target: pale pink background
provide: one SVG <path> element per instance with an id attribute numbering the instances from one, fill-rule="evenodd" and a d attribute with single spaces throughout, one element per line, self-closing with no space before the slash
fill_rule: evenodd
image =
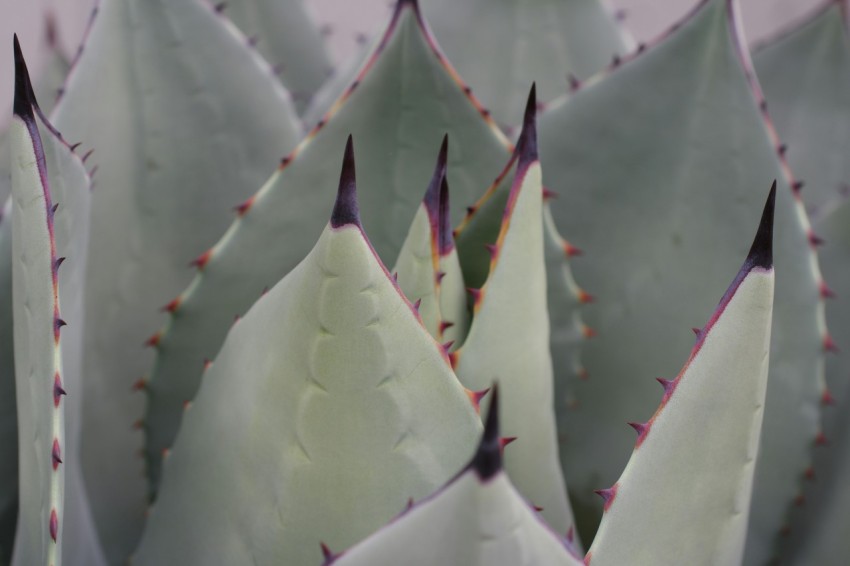
<path id="1" fill-rule="evenodd" d="M 83 35 L 94 0 L 0 0 L 0 128 L 6 123 L 10 114 L 13 84 L 11 39 L 14 32 L 18 33 L 26 53 L 32 74 L 37 74 L 41 67 L 45 12 L 53 11 L 59 24 L 60 42 L 66 53 L 72 54 Z M 361 34 L 370 34 L 383 25 L 392 4 L 391 0 L 306 0 L 318 23 L 326 28 L 333 57 L 338 61 L 354 51 L 356 37 Z M 624 11 L 626 26 L 638 40 L 650 40 L 686 13 L 698 0 L 609 0 L 612 9 Z M 826 0 L 740 0 L 746 32 L 751 43 L 767 36 L 824 2 Z"/>

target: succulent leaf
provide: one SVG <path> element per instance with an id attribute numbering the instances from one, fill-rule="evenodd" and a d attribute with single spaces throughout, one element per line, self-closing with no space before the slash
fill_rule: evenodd
<path id="1" fill-rule="evenodd" d="M 516 153 L 517 169 L 507 203 L 488 278 L 475 300 L 474 315 L 467 339 L 455 355 L 457 375 L 470 390 L 478 391 L 498 380 L 505 395 L 504 432 L 508 436 L 517 438 L 506 457 L 505 468 L 521 493 L 533 504 L 543 506 L 542 515 L 553 529 L 563 534 L 575 526 L 557 453 L 557 431 L 554 412 L 552 359 L 549 350 L 549 322 L 546 299 L 546 269 L 544 253 L 543 194 L 535 125 L 536 99 L 532 88 Z"/>
<path id="2" fill-rule="evenodd" d="M 748 237 L 743 228 L 761 206 L 760 188 L 778 178 L 776 262 L 784 277 L 778 282 L 770 377 L 754 506 L 777 506 L 767 530 L 777 531 L 809 459 L 818 428 L 825 331 L 816 257 L 808 242 L 808 223 L 778 154 L 779 143 L 766 125 L 748 79 L 752 74 L 735 22 L 736 2 L 729 0 L 707 0 L 660 41 L 626 59 L 615 71 L 589 83 L 540 117 L 540 144 L 545 184 L 561 195 L 551 203 L 556 223 L 569 228 L 568 238 L 589 253 L 575 265 L 577 279 L 598 298 L 582 314 L 597 336 L 582 350 L 582 361 L 590 377 L 577 386 L 578 407 L 563 418 L 570 435 L 562 461 L 579 508 L 600 505 L 589 500 L 589 490 L 614 482 L 633 441 L 632 432 L 622 425 L 623 420 L 637 421 L 658 403 L 654 377 L 675 374 L 676 364 L 694 345 L 690 329 L 709 308 L 722 284 L 722 274 L 733 271 Z M 671 264 L 680 268 L 684 278 L 672 289 L 667 283 Z M 762 482 L 778 487 L 768 494 L 759 489 Z M 583 524 L 592 530 L 592 519 Z"/>
<path id="3" fill-rule="evenodd" d="M 412 566 L 439 564 L 510 566 L 578 566 L 584 563 L 571 553 L 566 542 L 558 538 L 515 489 L 502 467 L 502 448 L 498 422 L 498 390 L 494 386 L 484 433 L 473 460 L 450 482 L 436 493 L 406 511 L 391 523 L 360 543 L 329 562 L 335 566 L 379 566 L 403 563 Z"/>
<path id="4" fill-rule="evenodd" d="M 16 84 L 13 121 L 10 127 L 12 154 L 12 262 L 14 341 L 20 472 L 20 511 L 13 560 L 13 564 L 58 566 L 64 560 L 70 564 L 105 564 L 82 481 L 79 451 L 82 390 L 83 292 L 88 236 L 90 180 L 81 161 L 44 118 L 35 98 L 21 50 L 15 37 Z"/>
<path id="5" fill-rule="evenodd" d="M 318 564 L 320 541 L 332 548 L 346 548 L 388 521 L 411 497 L 420 498 L 432 492 L 462 466 L 482 426 L 440 346 L 429 335 L 366 239 L 356 209 L 353 156 L 349 142 L 333 215 L 312 252 L 233 327 L 186 415 L 175 445 L 165 463 L 162 487 L 133 564 L 269 563 Z"/>
<path id="6" fill-rule="evenodd" d="M 633 47 L 633 42 L 600 0 L 552 0 L 530 3 L 517 0 L 477 0 L 462 2 L 454 0 L 421 0 L 422 9 L 446 55 L 500 124 L 508 126 L 519 126 L 522 121 L 521 109 L 531 82 L 537 83 L 539 102 L 546 103 L 563 94 L 567 87 L 566 76 L 571 75 L 583 80 L 606 67 L 615 55 L 623 55 Z"/>
<path id="7" fill-rule="evenodd" d="M 508 141 L 491 122 L 483 120 L 473 99 L 469 99 L 433 44 L 413 3 L 401 2 L 367 66 L 319 127 L 315 128 L 252 199 L 220 242 L 202 256 L 203 268 L 189 288 L 180 296 L 170 322 L 158 338 L 157 359 L 147 384 L 146 453 L 154 482 L 162 450 L 171 446 L 181 419 L 183 402 L 193 399 L 201 380 L 203 360 L 214 358 L 235 315 L 245 312 L 264 288 L 275 283 L 301 261 L 320 234 L 327 202 L 331 200 L 336 173 L 329 163 L 351 132 L 359 141 L 364 225 L 380 257 L 388 263 L 396 259 L 434 168 L 433 151 L 447 133 L 451 141 L 448 156 L 448 182 L 456 205 L 452 210 L 453 224 L 462 217 L 463 204 L 472 202 L 500 168 L 508 152 Z"/>
<path id="8" fill-rule="evenodd" d="M 222 12 L 234 22 L 279 73 L 283 83 L 292 95 L 295 106 L 299 111 L 303 110 L 329 74 L 330 62 L 326 47 L 317 27 L 308 14 L 303 0 L 230 0 Z"/>
<path id="9" fill-rule="evenodd" d="M 418 303 L 417 310 L 430 334 L 442 343 L 452 342 L 459 345 L 465 337 L 469 318 L 463 276 L 453 238 L 449 213 L 449 191 L 446 176 L 446 165 L 448 142 L 447 136 L 443 142 L 435 169 L 422 204 L 417 211 L 410 229 L 392 271 L 400 288 L 409 299 Z"/>
<path id="10" fill-rule="evenodd" d="M 18 440 L 13 342 L 12 307 L 12 244 L 11 217 L 12 205 L 10 196 L 4 205 L 0 222 L 0 326 L 0 387 L 0 564 L 10 564 L 18 514 Z"/>
<path id="11" fill-rule="evenodd" d="M 83 463 L 95 517 L 110 561 L 123 563 L 136 544 L 142 525 L 146 496 L 142 460 L 137 457 L 142 437 L 131 425 L 142 413 L 143 396 L 131 392 L 131 384 L 144 374 L 152 355 L 140 346 L 162 321 L 157 308 L 172 299 L 193 276 L 185 263 L 212 243 L 230 221 L 230 207 L 252 192 L 273 169 L 281 154 L 293 146 L 299 129 L 288 96 L 268 67 L 231 25 L 226 25 L 211 5 L 199 0 L 107 1 L 102 1 L 55 115 L 55 124 L 67 136 L 97 150 L 88 166 L 99 166 L 95 182 L 101 188 L 93 202 L 91 249 L 86 292 L 87 300 L 86 372 Z"/>
<path id="12" fill-rule="evenodd" d="M 846 157 L 850 140 L 846 135 L 850 108 L 850 47 L 841 2 L 830 2 L 788 31 L 759 48 L 754 55 L 754 61 L 767 98 L 772 121 L 788 147 L 786 157 L 793 170 L 806 182 L 802 194 L 815 222 L 810 237 L 813 245 L 826 242 L 818 251 L 823 275 L 822 293 L 829 297 L 829 288 L 840 290 L 850 287 L 850 271 L 846 265 L 850 253 L 850 208 L 847 204 L 846 191 L 850 178 Z M 752 563 L 763 563 L 778 556 L 790 564 L 839 565 L 849 551 L 846 533 L 838 526 L 849 521 L 846 484 L 848 441 L 846 410 L 850 395 L 841 392 L 846 388 L 848 369 L 846 354 L 842 351 L 836 356 L 829 356 L 826 364 L 828 389 L 821 390 L 820 396 L 825 402 L 834 397 L 836 408 L 826 407 L 823 430 L 829 444 L 816 450 L 814 463 L 806 475 L 817 481 L 806 481 L 797 500 L 806 504 L 799 505 L 786 523 L 779 539 L 769 539 L 770 545 L 758 544 L 753 535 L 745 558 Z M 850 344 L 850 307 L 845 300 L 830 301 L 826 314 L 830 337 L 839 345 Z M 754 517 L 771 510 L 754 508 Z"/>
<path id="13" fill-rule="evenodd" d="M 684 366 L 648 422 L 635 426 L 638 436 L 633 453 L 619 480 L 609 489 L 601 491 L 605 510 L 600 528 L 584 562 L 590 566 L 633 564 L 674 565 L 685 564 L 740 564 L 743 556 L 753 478 L 764 409 L 768 370 L 774 283 L 772 249 L 775 184 L 765 207 L 759 228 L 746 261 L 698 338 Z"/>

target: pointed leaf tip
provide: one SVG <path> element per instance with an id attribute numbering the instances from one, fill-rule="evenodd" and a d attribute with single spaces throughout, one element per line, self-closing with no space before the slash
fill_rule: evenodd
<path id="1" fill-rule="evenodd" d="M 439 201 L 439 226 L 438 238 L 439 252 L 442 257 L 449 254 L 454 247 L 454 240 L 450 216 L 449 195 L 448 184 L 446 176 L 444 175 L 440 186 Z"/>
<path id="2" fill-rule="evenodd" d="M 17 35 L 16 33 L 13 37 L 14 65 L 15 65 L 15 88 L 13 110 L 14 114 L 25 120 L 34 120 L 34 115 L 33 108 L 37 104 L 35 98 L 29 75 L 27 66 L 23 56 Z"/>
<path id="3" fill-rule="evenodd" d="M 341 172 L 338 192 L 331 218 L 331 227 L 338 228 L 350 224 L 362 227 L 359 215 L 359 208 L 357 200 L 355 165 L 352 136 L 349 134 L 346 144 Z"/>
<path id="4" fill-rule="evenodd" d="M 536 83 L 533 82 L 529 95 L 524 115 L 522 129 L 520 136 L 517 143 L 517 151 L 520 168 L 529 163 L 538 160 L 538 155 L 536 121 L 537 104 L 536 95 Z"/>
<path id="5" fill-rule="evenodd" d="M 427 209 L 430 218 L 435 222 L 439 219 L 440 212 L 440 195 L 446 174 L 448 136 L 446 134 L 443 139 L 436 164 L 423 201 Z"/>
<path id="6" fill-rule="evenodd" d="M 772 268 L 773 264 L 773 230 L 776 189 L 776 181 L 774 181 L 765 205 L 757 232 L 747 258 L 747 262 L 751 269 L 755 267 L 760 267 L 766 269 Z"/>
<path id="7" fill-rule="evenodd" d="M 469 466 L 474 469 L 480 478 L 485 481 L 496 475 L 502 468 L 502 462 L 501 449 L 502 445 L 499 428 L 499 398 L 498 383 L 494 383 L 491 390 L 491 400 L 484 427 L 484 431 L 477 451 Z"/>

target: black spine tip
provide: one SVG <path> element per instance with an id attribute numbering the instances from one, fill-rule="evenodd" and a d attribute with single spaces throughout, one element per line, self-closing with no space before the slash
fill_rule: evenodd
<path id="1" fill-rule="evenodd" d="M 497 474 L 502 468 L 502 463 L 499 418 L 499 399 L 498 384 L 494 384 L 490 392 L 491 399 L 484 427 L 483 435 L 476 453 L 469 466 L 474 470 L 482 480 L 488 480 Z"/>
<path id="2" fill-rule="evenodd" d="M 15 89 L 13 109 L 13 113 L 26 121 L 34 120 L 34 113 L 33 109 L 36 103 L 27 67 L 22 52 L 16 33 L 13 38 L 14 63 L 15 67 Z"/>
<path id="3" fill-rule="evenodd" d="M 747 258 L 747 262 L 753 267 L 760 267 L 766 269 L 773 267 L 773 233 L 776 187 L 777 183 L 774 181 L 770 190 L 763 212 L 757 232 Z"/>
<path id="4" fill-rule="evenodd" d="M 337 228 L 351 224 L 362 227 L 360 220 L 356 189 L 356 176 L 352 136 L 348 135 L 341 172 L 338 192 L 331 218 L 331 226 Z"/>
<path id="5" fill-rule="evenodd" d="M 454 247 L 454 241 L 450 214 L 449 193 L 447 177 L 444 175 L 440 186 L 439 201 L 438 243 L 440 256 L 444 256 L 451 252 Z"/>
<path id="6" fill-rule="evenodd" d="M 537 160 L 538 156 L 536 122 L 537 105 L 536 96 L 536 84 L 533 82 L 529 95 L 524 115 L 522 130 L 517 145 L 517 149 L 520 166 Z"/>
<path id="7" fill-rule="evenodd" d="M 443 139 L 433 174 L 426 191 L 426 193 L 423 201 L 426 207 L 429 216 L 435 225 L 439 224 L 440 212 L 440 197 L 441 187 L 446 175 L 448 143 L 448 135 L 446 134 Z"/>

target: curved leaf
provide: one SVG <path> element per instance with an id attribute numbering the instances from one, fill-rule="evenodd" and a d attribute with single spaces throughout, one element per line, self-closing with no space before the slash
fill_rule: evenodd
<path id="1" fill-rule="evenodd" d="M 446 481 L 463 462 L 480 430 L 480 422 L 465 392 L 451 370 L 446 354 L 434 341 L 375 254 L 360 225 L 354 185 L 354 162 L 349 138 L 337 200 L 331 220 L 310 255 L 272 289 L 232 329 L 187 413 L 172 454 L 165 461 L 162 488 L 133 564 L 274 563 L 313 565 L 318 563 L 321 540 L 336 548 L 350 546 L 389 520 L 410 497 L 421 498 Z"/>
<path id="2" fill-rule="evenodd" d="M 547 103 L 566 92 L 568 74 L 583 80 L 603 69 L 615 56 L 624 55 L 634 44 L 600 0 L 551 0 L 531 3 L 518 0 L 477 0 L 461 2 L 454 0 L 421 0 L 424 12 L 440 44 L 461 75 L 502 125 L 513 126 L 521 124 L 521 110 L 530 85 L 536 82 L 539 102 Z"/>
<path id="3" fill-rule="evenodd" d="M 302 111 L 328 76 L 331 66 L 324 40 L 307 12 L 303 0 L 230 0 L 226 5 L 226 13 L 237 26 L 248 36 L 251 43 L 256 45 L 259 52 L 278 70 L 283 83 L 292 94 L 296 108 Z"/>
<path id="4" fill-rule="evenodd" d="M 503 439 L 499 436 L 497 388 L 494 388 L 484 434 L 472 461 L 448 484 L 425 500 L 407 510 L 391 523 L 343 554 L 332 557 L 327 563 L 336 566 L 376 566 L 402 563 L 411 566 L 442 564 L 503 566 L 580 566 L 584 562 L 572 555 L 566 542 L 558 539 L 514 488 L 502 467 Z"/>
<path id="5" fill-rule="evenodd" d="M 16 86 L 12 139 L 12 263 L 14 332 L 20 471 L 20 511 L 13 563 L 22 565 L 51 564 L 105 564 L 93 524 L 85 489 L 82 484 L 79 450 L 82 390 L 83 288 L 88 238 L 89 195 L 90 181 L 81 162 L 46 121 L 35 100 L 25 64 L 16 37 L 15 42 Z M 66 330 L 62 316 L 73 323 Z"/>
<path id="6" fill-rule="evenodd" d="M 772 248 L 775 184 L 747 259 L 702 331 L 684 366 L 675 379 L 661 382 L 666 392 L 659 407 L 648 422 L 633 424 L 639 436 L 628 464 L 614 487 L 599 492 L 605 501 L 603 521 L 584 563 L 592 566 L 634 564 L 672 565 L 689 564 L 740 564 L 743 557 L 754 470 L 765 403 L 774 287 Z"/>
<path id="7" fill-rule="evenodd" d="M 763 532 L 777 533 L 797 492 L 818 428 L 825 334 L 817 261 L 808 240 L 808 222 L 776 150 L 778 143 L 766 125 L 747 77 L 752 75 L 733 18 L 737 6 L 730 0 L 706 0 L 657 44 L 639 52 L 609 74 L 589 83 L 540 118 L 541 154 L 546 184 L 562 196 L 551 204 L 556 222 L 570 230 L 568 237 L 589 254 L 576 264 L 576 276 L 597 299 L 583 316 L 598 335 L 581 352 L 588 379 L 577 386 L 577 408 L 563 415 L 568 439 L 561 459 L 579 508 L 599 508 L 590 495 L 592 489 L 614 483 L 633 442 L 624 420 L 639 420 L 658 403 L 653 377 L 675 374 L 676 364 L 693 346 L 690 329 L 711 306 L 724 274 L 733 270 L 741 254 L 747 220 L 760 206 L 759 188 L 778 178 L 776 262 L 783 275 L 778 283 L 770 378 L 753 505 L 768 523 L 758 528 Z M 669 266 L 679 267 L 684 279 L 670 288 Z M 592 531 L 593 518 L 580 525 Z"/>
<path id="8" fill-rule="evenodd" d="M 226 26 L 212 7 L 199 0 L 104 0 L 92 24 L 81 58 L 77 61 L 55 115 L 57 127 L 68 137 L 94 147 L 98 170 L 92 214 L 92 238 L 87 289 L 86 375 L 83 462 L 95 516 L 110 562 L 124 562 L 137 541 L 143 519 L 145 495 L 142 461 L 136 456 L 142 439 L 131 423 L 141 415 L 143 398 L 131 391 L 131 386 L 145 371 L 152 355 L 141 346 L 161 322 L 157 311 L 192 278 L 186 262 L 212 243 L 230 219 L 229 208 L 252 190 L 268 175 L 281 155 L 293 146 L 298 127 L 286 94 L 269 69 L 232 26 Z"/>
<path id="9" fill-rule="evenodd" d="M 18 514 L 18 437 L 15 385 L 12 313 L 12 240 L 11 219 L 12 203 L 10 195 L 5 204 L 0 219 L 0 325 L 0 395 L 0 564 L 10 564 Z"/>
<path id="10" fill-rule="evenodd" d="M 339 151 L 350 132 L 360 141 L 363 222 L 379 255 L 388 263 L 396 258 L 433 172 L 433 150 L 447 133 L 451 139 L 447 175 L 455 203 L 471 203 L 492 178 L 507 155 L 508 142 L 491 121 L 483 121 L 475 104 L 463 91 L 428 37 L 416 8 L 406 1 L 400 3 L 386 32 L 367 66 L 322 125 L 313 131 L 260 190 L 240 208 L 239 217 L 220 241 L 199 259 L 200 272 L 189 288 L 169 305 L 173 318 L 158 338 L 157 359 L 147 386 L 148 402 L 146 452 L 154 480 L 162 451 L 171 446 L 179 424 L 184 401 L 192 399 L 200 385 L 203 360 L 216 354 L 235 315 L 245 312 L 264 288 L 275 283 L 301 261 L 320 234 L 326 203 L 332 199 L 335 172 L 328 157 Z M 463 213 L 453 212 L 455 222 Z"/>
<path id="11" fill-rule="evenodd" d="M 517 168 L 493 254 L 490 273 L 484 285 L 475 295 L 474 315 L 467 339 L 454 356 L 457 375 L 468 388 L 480 391 L 498 379 L 507 397 L 503 420 L 505 433 L 517 439 L 506 458 L 506 470 L 522 494 L 534 504 L 543 507 L 542 515 L 553 529 L 565 534 L 575 526 L 557 453 L 557 431 L 554 412 L 552 359 L 549 350 L 549 322 L 546 299 L 546 270 L 544 254 L 543 195 L 535 125 L 536 97 L 532 88 L 516 153 Z"/>

